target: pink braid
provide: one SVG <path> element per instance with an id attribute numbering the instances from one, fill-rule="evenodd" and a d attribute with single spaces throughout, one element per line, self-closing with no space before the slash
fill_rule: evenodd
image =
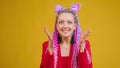
<path id="1" fill-rule="evenodd" d="M 54 68 L 58 67 L 57 66 L 57 62 L 58 56 L 57 57 L 58 47 L 58 33 L 56 27 L 56 22 L 55 24 L 54 33 L 53 34 L 53 38 L 54 50 Z"/>

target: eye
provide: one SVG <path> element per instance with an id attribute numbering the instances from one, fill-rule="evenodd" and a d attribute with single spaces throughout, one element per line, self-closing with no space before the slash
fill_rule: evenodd
<path id="1" fill-rule="evenodd" d="M 62 21 L 57 22 L 60 24 L 61 24 L 65 23 Z"/>
<path id="2" fill-rule="evenodd" d="M 69 24 L 72 24 L 72 22 L 70 21 L 66 22 Z"/>

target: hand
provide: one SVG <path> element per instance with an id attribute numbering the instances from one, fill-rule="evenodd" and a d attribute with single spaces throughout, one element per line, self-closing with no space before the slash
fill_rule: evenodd
<path id="1" fill-rule="evenodd" d="M 89 36 L 90 32 L 91 32 L 89 28 L 86 32 L 82 33 L 80 37 L 81 37 L 80 41 L 80 45 L 79 48 L 80 46 L 80 51 L 83 52 L 84 52 L 85 44 L 84 42 L 86 37 Z"/>
<path id="2" fill-rule="evenodd" d="M 44 28 L 44 30 L 46 34 L 48 37 L 48 48 L 47 48 L 51 55 L 53 52 L 53 36 L 48 32 L 47 28 Z"/>

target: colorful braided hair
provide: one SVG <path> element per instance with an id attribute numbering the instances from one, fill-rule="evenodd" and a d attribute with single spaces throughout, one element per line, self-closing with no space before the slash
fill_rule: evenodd
<path id="1" fill-rule="evenodd" d="M 73 35 L 74 37 L 73 50 L 72 63 L 72 65 L 71 63 L 72 68 L 77 68 L 77 62 L 78 48 L 79 44 L 80 36 L 82 32 L 80 26 L 80 24 L 78 18 L 77 13 L 81 6 L 78 4 L 73 4 L 72 3 L 71 8 L 67 9 L 64 9 L 61 5 L 57 5 L 55 6 L 56 14 L 56 22 L 57 20 L 57 19 L 60 13 L 66 12 L 71 13 L 75 16 L 75 21 L 77 24 L 76 30 L 75 28 Z M 58 35 L 59 35 L 57 30 L 56 27 L 56 23 L 55 21 L 55 26 L 53 36 L 54 52 L 54 68 L 56 68 L 57 67 L 57 63 L 58 55 L 57 56 L 58 48 Z"/>

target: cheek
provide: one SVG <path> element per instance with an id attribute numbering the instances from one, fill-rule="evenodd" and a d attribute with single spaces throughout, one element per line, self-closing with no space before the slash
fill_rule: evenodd
<path id="1" fill-rule="evenodd" d="M 56 28 L 58 32 L 59 31 L 61 27 L 60 25 L 56 24 Z"/>
<path id="2" fill-rule="evenodd" d="M 74 24 L 73 29 L 74 31 L 76 28 L 76 24 Z"/>

